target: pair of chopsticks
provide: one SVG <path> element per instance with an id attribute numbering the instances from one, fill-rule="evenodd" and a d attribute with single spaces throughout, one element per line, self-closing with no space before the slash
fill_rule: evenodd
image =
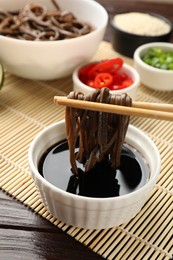
<path id="1" fill-rule="evenodd" d="M 131 107 L 125 106 L 116 105 L 101 103 L 84 101 L 84 100 L 69 99 L 65 97 L 59 96 L 55 96 L 54 99 L 54 103 L 56 104 L 83 109 L 88 110 L 98 111 L 117 114 L 133 116 L 149 118 L 157 119 L 162 120 L 173 121 L 173 105 L 171 104 L 156 103 L 136 102 L 133 101 Z"/>

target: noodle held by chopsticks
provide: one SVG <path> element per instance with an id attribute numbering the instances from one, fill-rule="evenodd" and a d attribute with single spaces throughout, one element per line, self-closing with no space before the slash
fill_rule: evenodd
<path id="1" fill-rule="evenodd" d="M 71 12 L 67 11 L 61 11 L 56 1 L 52 1 L 56 9 L 53 11 L 49 11 L 46 6 L 40 4 L 30 3 L 26 5 L 23 9 L 15 13 L 10 12 L 0 11 L 0 34 L 2 35 L 19 39 L 38 41 L 42 40 L 43 41 L 49 40 L 53 41 L 54 40 L 58 40 L 69 39 L 81 36 L 89 33 L 92 31 L 92 27 L 88 24 L 84 22 L 78 20 Z"/>
<path id="2" fill-rule="evenodd" d="M 69 107 L 66 107 L 66 122 L 67 138 L 69 146 L 70 156 L 70 161 L 73 173 L 78 176 L 78 171 L 76 161 L 77 160 L 81 163 L 83 163 L 85 168 L 85 173 L 91 170 L 97 162 L 101 162 L 106 156 L 110 162 L 112 168 L 114 169 L 119 168 L 122 145 L 123 145 L 129 122 L 130 117 L 126 115 L 120 115 L 86 110 Z M 106 87 L 100 90 L 97 90 L 90 94 L 85 97 L 83 93 L 77 92 L 71 92 L 68 96 L 68 98 L 73 99 L 77 99 L 95 102 L 105 103 L 119 105 L 128 106 L 132 106 L 132 101 L 130 97 L 126 94 L 118 95 L 111 95 Z M 76 144 L 79 136 L 79 149 L 77 153 L 75 153 Z"/>

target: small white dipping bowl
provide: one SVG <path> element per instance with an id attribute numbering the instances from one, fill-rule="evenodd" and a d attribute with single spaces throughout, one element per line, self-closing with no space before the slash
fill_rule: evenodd
<path id="1" fill-rule="evenodd" d="M 137 91 L 138 88 L 140 84 L 140 77 L 138 73 L 133 67 L 129 65 L 124 63 L 122 67 L 119 71 L 121 74 L 121 72 L 125 72 L 126 74 L 132 78 L 133 82 L 134 83 L 130 86 L 126 88 L 119 90 L 111 90 L 110 93 L 113 94 L 117 94 L 126 93 L 134 100 L 136 99 Z M 79 73 L 80 69 L 86 65 L 88 64 L 84 64 L 79 66 L 74 70 L 72 77 L 73 81 L 73 87 L 74 91 L 81 92 L 85 94 L 86 95 L 90 93 L 95 89 L 83 83 L 79 78 Z"/>
<path id="2" fill-rule="evenodd" d="M 144 85 L 154 90 L 163 91 L 173 91 L 173 70 L 169 70 L 159 69 L 151 66 L 147 64 L 143 61 L 141 57 L 146 53 L 148 49 L 153 48 L 161 48 L 162 50 L 169 51 L 173 52 L 173 45 L 172 43 L 160 42 L 156 42 L 154 43 L 150 43 L 142 45 L 135 50 L 134 55 L 134 66 L 140 75 L 141 81 Z"/>
<path id="3" fill-rule="evenodd" d="M 113 227 L 129 221 L 138 213 L 148 198 L 151 191 L 157 180 L 160 170 L 160 156 L 157 148 L 151 139 L 140 130 L 130 125 L 126 137 L 126 142 L 138 150 L 144 157 L 150 168 L 150 176 L 148 182 L 139 189 L 127 194 L 118 197 L 102 198 L 94 198 L 76 195 L 60 189 L 51 184 L 45 179 L 41 175 L 38 170 L 38 164 L 41 157 L 46 150 L 48 148 L 66 137 L 65 126 L 65 122 L 63 120 L 48 127 L 41 131 L 35 138 L 31 144 L 29 150 L 29 164 L 32 175 L 36 185 L 41 195 L 43 203 L 50 213 L 58 219 L 68 224 L 82 228 L 100 229 Z"/>
<path id="4" fill-rule="evenodd" d="M 44 41 L 35 41 L 16 39 L 0 35 L 0 60 L 8 72 L 24 78 L 40 80 L 51 80 L 64 77 L 71 74 L 78 65 L 89 60 L 94 55 L 98 48 L 98 47 L 104 36 L 108 20 L 108 15 L 105 9 L 100 4 L 95 1 L 85 0 L 56 0 L 61 10 L 66 10 L 71 12 L 76 16 L 78 20 L 86 22 L 93 26 L 94 30 L 90 34 L 75 38 L 66 40 Z M 17 0 L 13 1 L 9 0 L 0 0 L 0 4 L 1 10 L 8 11 L 17 11 L 24 7 L 28 3 L 32 2 L 45 5 L 50 10 L 54 10 L 55 8 L 51 1 L 47 0 L 37 0 L 33 1 L 29 0 Z"/>

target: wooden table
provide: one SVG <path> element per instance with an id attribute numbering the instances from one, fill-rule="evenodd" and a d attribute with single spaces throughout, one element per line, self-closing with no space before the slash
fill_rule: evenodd
<path id="1" fill-rule="evenodd" d="M 60 229 L 53 225 L 48 221 L 43 218 L 1 190 L 0 191 L 0 260 L 23 259 L 21 260 L 33 259 L 63 259 L 61 260 L 70 259 L 100 259 L 101 257 L 93 252 L 70 236 L 66 234 Z M 164 3 L 164 1 L 157 3 L 157 2 L 137 0 L 136 1 L 128 0 L 99 0 L 98 2 L 102 4 L 107 10 L 110 16 L 110 18 L 117 13 L 129 11 L 141 11 L 148 12 L 148 11 L 160 13 L 173 21 L 173 4 Z M 110 28 L 109 25 L 105 36 L 105 40 L 110 41 Z M 171 40 L 173 43 L 173 38 Z"/>

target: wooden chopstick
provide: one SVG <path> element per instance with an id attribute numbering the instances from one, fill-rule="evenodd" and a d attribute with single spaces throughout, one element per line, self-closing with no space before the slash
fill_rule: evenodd
<path id="1" fill-rule="evenodd" d="M 162 111 L 169 112 L 173 112 L 173 105 L 171 104 L 160 103 L 156 103 L 140 102 L 133 102 L 132 106 L 136 108 L 140 108 L 153 110 Z"/>
<path id="2" fill-rule="evenodd" d="M 173 105 L 169 104 L 150 103 L 140 102 L 134 102 L 132 103 L 132 107 L 116 105 L 106 104 L 104 103 L 90 102 L 82 100 L 70 99 L 60 96 L 55 96 L 54 99 L 54 103 L 56 104 L 83 109 L 96 111 L 100 111 L 110 113 L 120 114 L 125 115 L 142 117 L 162 120 L 173 121 Z"/>

